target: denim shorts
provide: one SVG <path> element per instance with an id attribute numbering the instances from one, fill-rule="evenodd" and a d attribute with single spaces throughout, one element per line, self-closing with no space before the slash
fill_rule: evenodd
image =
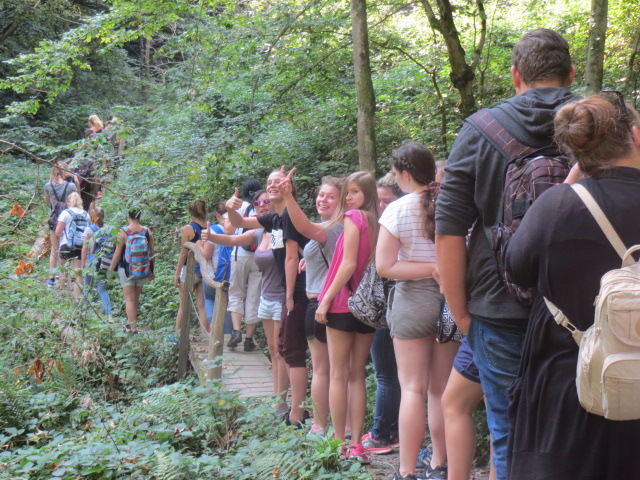
<path id="1" fill-rule="evenodd" d="M 272 320 L 281 321 L 283 305 L 282 301 L 265 299 L 261 295 L 258 310 L 258 318 L 265 320 Z"/>
<path id="2" fill-rule="evenodd" d="M 462 340 L 454 361 L 453 366 L 457 372 L 467 379 L 476 383 L 480 383 L 479 373 L 478 369 L 473 360 L 473 352 L 469 344 L 466 335 Z"/>

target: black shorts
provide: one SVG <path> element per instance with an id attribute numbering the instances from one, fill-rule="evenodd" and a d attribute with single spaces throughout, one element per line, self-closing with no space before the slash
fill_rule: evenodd
<path id="1" fill-rule="evenodd" d="M 81 259 L 81 249 L 71 249 L 66 243 L 60 247 L 59 251 L 59 255 L 61 259 L 66 260 Z"/>
<path id="2" fill-rule="evenodd" d="M 310 299 L 307 307 L 305 319 L 305 331 L 307 340 L 315 339 L 323 343 L 327 344 L 326 329 L 326 325 L 315 322 L 315 314 L 318 307 L 318 301 L 316 297 L 315 299 Z"/>
<path id="3" fill-rule="evenodd" d="M 351 312 L 347 313 L 329 313 L 327 315 L 327 321 L 328 319 L 327 327 L 346 332 L 354 332 L 362 334 L 369 334 L 375 332 L 375 328 L 366 325 L 358 320 Z"/>

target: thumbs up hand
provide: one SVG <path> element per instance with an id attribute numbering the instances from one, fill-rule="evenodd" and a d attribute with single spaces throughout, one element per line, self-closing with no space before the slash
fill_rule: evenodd
<path id="1" fill-rule="evenodd" d="M 203 243 L 205 243 L 209 241 L 209 236 L 210 232 L 211 222 L 208 221 L 206 227 L 201 233 L 201 239 Z"/>
<path id="2" fill-rule="evenodd" d="M 242 205 L 242 200 L 238 197 L 239 193 L 239 189 L 235 188 L 233 196 L 226 202 L 226 208 L 229 210 L 238 210 Z"/>

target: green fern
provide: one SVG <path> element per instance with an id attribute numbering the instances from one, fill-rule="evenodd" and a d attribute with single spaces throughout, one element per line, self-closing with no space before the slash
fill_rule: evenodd
<path id="1" fill-rule="evenodd" d="M 179 459 L 174 456 L 177 454 L 168 454 L 156 449 L 155 454 L 156 462 L 157 462 L 150 472 L 153 479 L 162 480 L 184 480 L 192 478 L 189 474 L 188 470 L 181 465 Z"/>

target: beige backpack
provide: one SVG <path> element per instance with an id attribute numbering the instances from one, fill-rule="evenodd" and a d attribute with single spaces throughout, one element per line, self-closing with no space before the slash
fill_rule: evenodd
<path id="1" fill-rule="evenodd" d="M 588 208 L 611 243 L 622 259 L 622 268 L 608 271 L 601 279 L 600 290 L 595 302 L 595 323 L 584 332 L 578 330 L 560 310 L 548 298 L 544 299 L 556 322 L 570 331 L 579 348 L 576 384 L 580 404 L 588 411 L 611 420 L 629 420 L 640 419 L 640 262 L 636 263 L 631 255 L 635 251 L 640 249 L 640 244 L 627 249 L 600 208 L 591 195 L 582 185 L 574 184 L 573 188 Z"/>

